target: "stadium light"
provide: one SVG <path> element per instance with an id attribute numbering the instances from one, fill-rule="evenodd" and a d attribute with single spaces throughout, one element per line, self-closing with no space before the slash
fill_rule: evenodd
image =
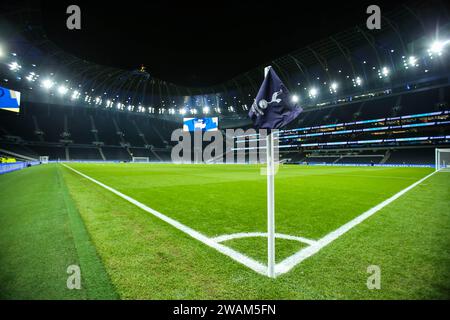
<path id="1" fill-rule="evenodd" d="M 318 90 L 317 89 L 313 87 L 313 89 L 312 87 L 309 91 L 309 97 L 312 98 L 316 98 L 318 94 Z"/>
<path id="2" fill-rule="evenodd" d="M 403 62 L 405 69 L 409 69 L 409 67 L 417 67 L 419 66 L 417 62 L 418 62 L 418 59 L 414 56 L 409 56 L 406 60 L 406 57 L 404 56 L 402 56 L 403 60 Z"/>
<path id="3" fill-rule="evenodd" d="M 428 51 L 430 56 L 435 55 L 441 56 L 445 46 L 449 43 L 450 43 L 450 40 L 445 41 L 435 40 L 431 45 Z"/>
<path id="4" fill-rule="evenodd" d="M 387 67 L 382 67 L 381 70 L 378 71 L 379 78 L 384 78 L 388 77 L 390 73 L 390 69 Z"/>
<path id="5" fill-rule="evenodd" d="M 203 109 L 203 113 L 206 114 L 208 114 L 210 112 L 210 108 L 207 106 L 206 105 Z"/>
<path id="6" fill-rule="evenodd" d="M 295 94 L 293 94 L 291 98 L 291 101 L 294 103 L 298 103 L 299 101 L 299 96 Z"/>
<path id="7" fill-rule="evenodd" d="M 417 58 L 414 56 L 410 56 L 408 59 L 408 64 L 413 67 L 418 66 L 417 63 Z"/>
<path id="8" fill-rule="evenodd" d="M 356 78 L 352 79 L 353 85 L 354 87 L 358 86 L 362 86 L 362 80 L 358 75 Z"/>
<path id="9" fill-rule="evenodd" d="M 337 92 L 338 86 L 339 85 L 335 82 L 333 82 L 330 86 L 329 91 L 330 89 L 330 93 L 332 93 L 332 94 Z"/>
<path id="10" fill-rule="evenodd" d="M 37 81 L 35 80 L 40 76 L 34 73 L 35 72 L 31 72 L 27 75 L 26 79 L 31 82 Z"/>
<path id="11" fill-rule="evenodd" d="M 186 114 L 186 109 L 185 108 L 181 108 L 179 111 L 180 114 L 182 115 Z"/>
<path id="12" fill-rule="evenodd" d="M 0 58 L 4 57 L 5 55 L 5 53 L 1 45 L 0 48 Z"/>
<path id="13" fill-rule="evenodd" d="M 63 96 L 64 95 L 68 92 L 68 88 L 62 85 L 60 87 L 59 85 L 58 92 L 59 94 Z"/>
<path id="14" fill-rule="evenodd" d="M 80 93 L 76 90 L 72 93 L 71 99 L 74 100 L 78 99 L 80 97 Z"/>
<path id="15" fill-rule="evenodd" d="M 46 79 L 41 82 L 41 86 L 45 89 L 47 89 L 47 90 L 53 87 L 54 83 L 50 79 Z"/>
<path id="16" fill-rule="evenodd" d="M 19 70 L 23 67 L 15 61 L 9 64 L 8 65 L 9 69 L 14 72 L 20 71 Z"/>

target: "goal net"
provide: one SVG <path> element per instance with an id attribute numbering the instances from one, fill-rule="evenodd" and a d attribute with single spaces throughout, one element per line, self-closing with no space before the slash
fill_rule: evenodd
<path id="1" fill-rule="evenodd" d="M 48 156 L 40 156 L 39 158 L 39 162 L 43 164 L 48 164 L 49 158 Z"/>
<path id="2" fill-rule="evenodd" d="M 149 157 L 132 157 L 132 162 L 143 163 L 149 162 Z"/>
<path id="3" fill-rule="evenodd" d="M 450 148 L 446 148 L 448 149 L 436 149 L 436 166 L 435 164 L 436 171 L 449 171 L 450 173 Z"/>

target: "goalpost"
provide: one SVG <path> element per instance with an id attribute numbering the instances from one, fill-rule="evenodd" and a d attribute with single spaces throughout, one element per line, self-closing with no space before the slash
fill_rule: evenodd
<path id="1" fill-rule="evenodd" d="M 48 164 L 49 158 L 48 156 L 40 156 L 39 159 L 40 163 L 44 164 Z"/>
<path id="2" fill-rule="evenodd" d="M 450 148 L 442 149 L 436 148 L 435 151 L 435 170 L 438 171 L 449 171 L 450 173 Z"/>
<path id="3" fill-rule="evenodd" d="M 145 163 L 149 162 L 149 157 L 132 157 L 132 162 L 141 163 Z"/>

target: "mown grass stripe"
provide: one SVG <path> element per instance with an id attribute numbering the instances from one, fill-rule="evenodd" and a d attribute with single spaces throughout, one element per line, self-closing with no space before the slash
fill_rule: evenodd
<path id="1" fill-rule="evenodd" d="M 57 171 L 58 179 L 58 183 L 68 216 L 71 225 L 70 229 L 74 242 L 76 248 L 81 270 L 82 280 L 82 284 L 87 292 L 87 298 L 92 299 L 118 299 L 119 297 L 114 288 L 99 256 L 98 255 L 76 206 L 72 199 L 61 173 L 61 169 L 58 165 Z"/>

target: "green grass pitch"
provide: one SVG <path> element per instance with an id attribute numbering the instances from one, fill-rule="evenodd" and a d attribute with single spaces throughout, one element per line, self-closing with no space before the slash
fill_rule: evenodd
<path id="1" fill-rule="evenodd" d="M 0 299 L 330 299 L 450 299 L 450 173 L 437 173 L 286 273 L 273 279 L 262 276 L 59 164 L 48 164 L 0 176 Z M 93 164 L 70 163 L 71 167 L 113 188 L 209 237 L 238 233 L 266 232 L 266 178 L 260 174 L 260 167 L 251 165 Z M 276 232 L 316 240 L 335 230 L 364 212 L 431 173 L 433 169 L 419 168 L 281 166 L 276 178 Z M 262 263 L 266 260 L 266 237 L 231 239 L 222 243 Z M 277 263 L 303 248 L 306 244 L 290 240 L 276 239 Z M 82 276 L 82 290 L 70 290 L 66 288 L 67 267 L 73 264 L 80 265 Z M 381 269 L 381 290 L 369 290 L 366 286 L 368 265 L 378 265 Z"/>

